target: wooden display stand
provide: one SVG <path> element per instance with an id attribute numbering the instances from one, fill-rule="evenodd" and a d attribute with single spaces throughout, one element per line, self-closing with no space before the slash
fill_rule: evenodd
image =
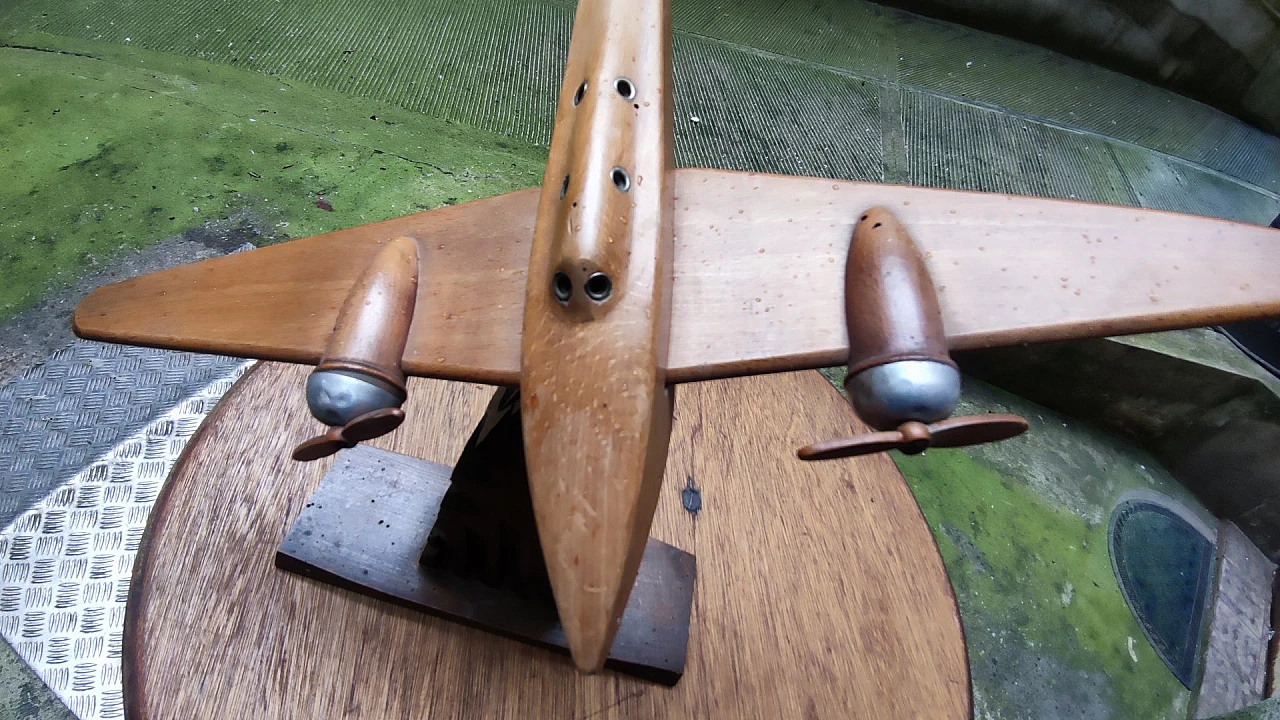
<path id="1" fill-rule="evenodd" d="M 564 657 L 276 569 L 275 552 L 332 462 L 301 464 L 288 460 L 289 450 L 317 427 L 297 392 L 309 368 L 264 363 L 230 392 L 191 443 L 159 499 L 138 557 L 128 610 L 124 643 L 126 713 L 134 718 L 451 717 L 769 717 L 964 718 L 971 714 L 967 661 L 954 598 L 929 528 L 891 460 L 883 455 L 826 463 L 800 463 L 794 449 L 816 439 L 861 429 L 844 399 L 817 373 L 798 373 L 685 385 L 679 389 L 670 457 L 651 536 L 699 556 L 684 680 L 671 689 L 609 672 L 582 676 Z M 435 462 L 454 462 L 493 393 L 490 387 L 414 380 L 403 427 L 372 445 Z"/>
<path id="2" fill-rule="evenodd" d="M 524 460 L 518 389 L 506 387 L 498 389 L 454 467 L 361 445 L 339 456 L 305 506 L 276 554 L 277 567 L 565 654 L 570 650 L 556 610 L 536 526 Z M 679 681 L 685 665 L 695 570 L 694 556 L 651 537 L 605 667 L 670 686 Z"/>

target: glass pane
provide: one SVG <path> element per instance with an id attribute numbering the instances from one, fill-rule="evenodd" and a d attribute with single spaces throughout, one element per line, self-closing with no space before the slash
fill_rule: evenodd
<path id="1" fill-rule="evenodd" d="M 1181 682 L 1190 689 L 1198 670 L 1200 637 L 1212 576 L 1214 549 L 1212 542 L 1193 526 L 1172 510 L 1147 501 L 1123 502 L 1112 515 L 1111 552 L 1117 576 L 1126 600 L 1153 647 Z"/>

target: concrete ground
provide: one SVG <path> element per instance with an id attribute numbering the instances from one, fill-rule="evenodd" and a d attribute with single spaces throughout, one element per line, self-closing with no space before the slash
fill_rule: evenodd
<path id="1" fill-rule="evenodd" d="M 415 0 L 390 6 L 320 0 L 267 7 L 246 0 L 103 3 L 15 0 L 0 7 L 0 210 L 0 369 L 7 380 L 65 341 L 66 315 L 80 294 L 101 281 L 254 243 L 274 242 L 535 185 L 540 180 L 572 5 L 552 0 Z M 683 164 L 1043 195 L 1185 211 L 1265 224 L 1280 211 L 1280 141 L 1206 106 L 1031 46 L 852 0 L 771 3 L 743 0 L 712 4 L 675 2 L 678 161 Z M 1153 718 L 1186 717 L 1193 700 L 1152 651 L 1123 602 L 1108 561 L 1105 520 L 1117 499 L 1136 489 L 1159 492 L 1212 522 L 1207 510 L 1147 454 L 1107 433 L 979 382 L 970 382 L 965 399 L 971 408 L 1020 412 L 1033 421 L 1033 434 L 1002 445 L 897 459 L 934 531 L 957 592 L 969 645 L 978 718 Z M 0 717 L 58 717 L 67 713 L 7 651 L 0 655 Z"/>
<path id="2" fill-rule="evenodd" d="M 1280 698 L 1273 698 L 1257 705 L 1221 717 L 1220 720 L 1280 720 Z"/>
<path id="3" fill-rule="evenodd" d="M 40 679 L 33 674 L 24 662 L 7 643 L 0 643 L 0 717 L 27 720 L 60 720 L 74 717 L 66 707 L 57 700 Z"/>

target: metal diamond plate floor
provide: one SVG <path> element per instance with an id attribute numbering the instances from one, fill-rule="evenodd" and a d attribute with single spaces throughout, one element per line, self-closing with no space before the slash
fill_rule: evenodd
<path id="1" fill-rule="evenodd" d="M 219 378 L 225 377 L 242 364 L 240 359 L 77 341 L 29 370 L 0 389 L 0 525 L 5 525 L 98 457 L 182 400 Z"/>
<path id="2" fill-rule="evenodd" d="M 22 495 L 13 495 L 14 502 L 46 488 L 44 480 L 73 466 L 58 456 L 59 443 L 76 441 L 74 458 L 92 458 L 0 531 L 0 633 L 73 713 L 84 720 L 123 718 L 121 655 L 124 615 L 133 563 L 150 511 L 174 462 L 209 411 L 251 363 L 173 353 L 140 354 L 120 348 L 94 370 L 94 348 L 73 348 L 54 357 L 31 382 L 48 391 L 36 399 L 25 393 L 27 404 L 42 408 L 23 414 L 29 424 L 6 425 L 6 440 L 13 440 L 14 428 L 31 427 L 46 412 L 75 419 L 37 436 L 37 441 L 18 440 L 20 457 L 35 457 L 29 468 L 17 463 L 29 482 Z M 205 385 L 184 398 L 182 391 L 196 377 L 205 377 Z M 147 410 L 167 403 L 172 407 L 155 418 L 147 417 Z M 113 443 L 104 455 L 93 456 L 105 441 Z M 128 434 L 127 428 L 141 421 L 146 424 Z M 119 374 L 103 373 L 101 368 L 114 368 Z"/>

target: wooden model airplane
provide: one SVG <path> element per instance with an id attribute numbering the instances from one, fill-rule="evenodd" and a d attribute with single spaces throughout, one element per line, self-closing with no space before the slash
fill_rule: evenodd
<path id="1" fill-rule="evenodd" d="M 333 429 L 298 446 L 295 458 L 310 460 L 391 431 L 402 421 L 406 375 L 519 386 L 527 469 L 538 529 L 555 600 L 575 663 L 586 672 L 602 667 L 631 589 L 656 505 L 666 456 L 675 383 L 850 363 L 847 386 L 858 414 L 880 432 L 806 447 L 800 457 L 818 459 L 898 448 L 910 451 L 1003 439 L 1027 428 L 1013 415 L 948 419 L 959 397 L 959 376 L 948 350 L 1199 326 L 1280 314 L 1280 233 L 1265 228 L 1185 215 L 1045 199 L 674 167 L 670 16 L 666 0 L 582 0 L 578 4 L 543 186 L 190 265 L 104 287 L 87 298 L 75 313 L 75 331 L 85 338 L 317 365 L 305 388 L 312 413 Z"/>

